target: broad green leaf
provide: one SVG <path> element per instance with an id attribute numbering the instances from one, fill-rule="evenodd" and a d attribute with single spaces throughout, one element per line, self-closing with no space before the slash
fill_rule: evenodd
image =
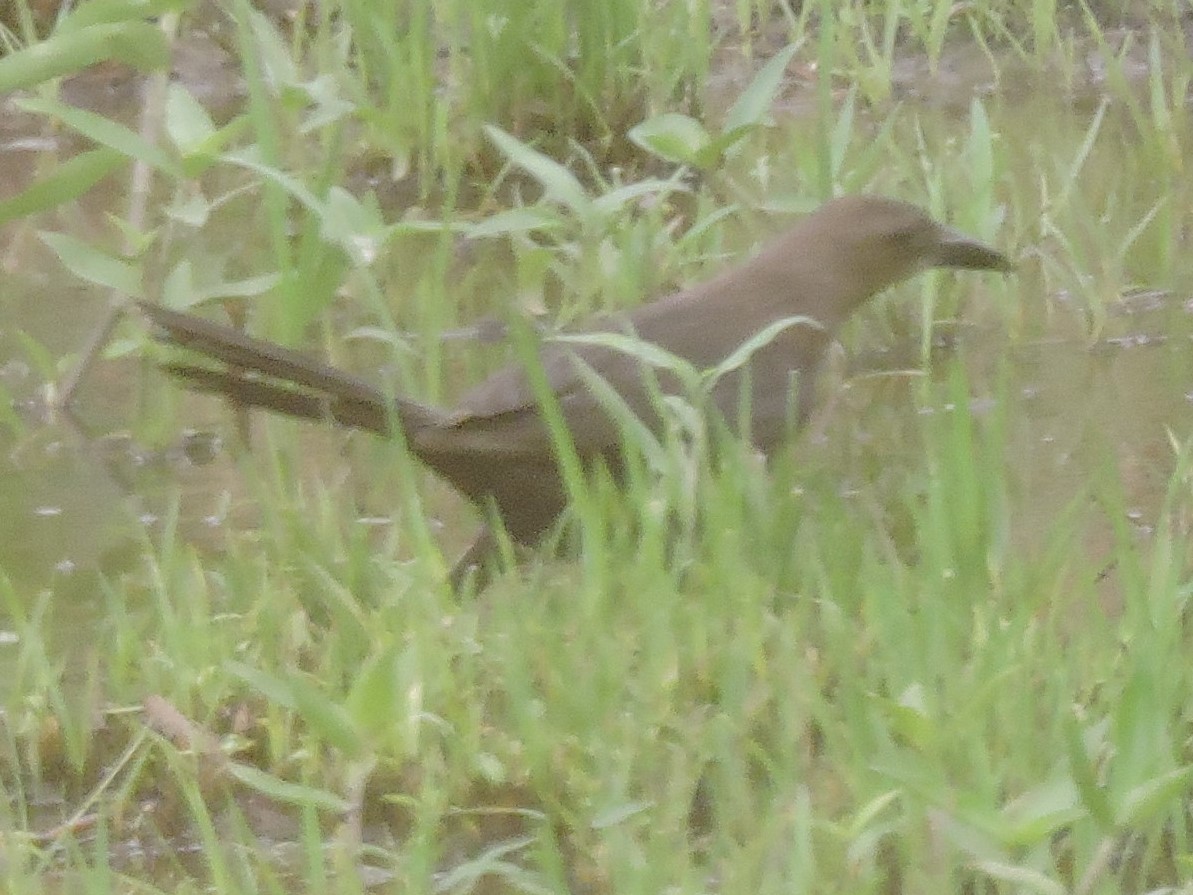
<path id="1" fill-rule="evenodd" d="M 396 744 L 403 757 L 409 757 L 416 753 L 424 720 L 430 716 L 425 712 L 423 679 L 418 661 L 417 647 L 409 645 L 402 648 L 391 644 L 380 653 L 370 658 L 357 673 L 347 700 L 347 708 L 359 729 L 374 739 Z"/>
<path id="2" fill-rule="evenodd" d="M 325 206 L 303 183 L 293 176 L 261 161 L 259 152 L 254 146 L 243 150 L 235 151 L 224 154 L 221 158 L 228 163 L 256 172 L 277 185 L 312 212 L 322 214 Z"/>
<path id="3" fill-rule="evenodd" d="M 1045 841 L 1058 830 L 1084 816 L 1077 790 L 1071 778 L 1061 777 L 1042 784 L 1022 794 L 1003 808 L 999 836 L 1007 848 L 1029 848 L 1040 842 Z"/>
<path id="4" fill-rule="evenodd" d="M 263 76 L 275 93 L 281 93 L 283 89 L 301 85 L 301 77 L 286 40 L 268 17 L 252 9 L 248 15 L 249 25 L 254 37 Z"/>
<path id="5" fill-rule="evenodd" d="M 898 700 L 889 700 L 886 704 L 892 727 L 898 735 L 909 742 L 913 748 L 921 752 L 927 751 L 934 747 L 939 740 L 939 726 L 928 708 L 923 685 L 917 682 L 909 685 L 900 695 Z"/>
<path id="6" fill-rule="evenodd" d="M 21 218 L 77 198 L 101 180 L 126 163 L 126 157 L 111 148 L 103 147 L 81 153 L 59 164 L 49 175 L 38 180 L 20 193 L 0 203 L 0 223 Z"/>
<path id="7" fill-rule="evenodd" d="M 339 813 L 345 812 L 351 807 L 348 801 L 337 795 L 326 790 L 286 781 L 250 766 L 233 762 L 228 765 L 229 773 L 243 784 L 277 801 L 289 804 L 313 807 Z"/>
<path id="8" fill-rule="evenodd" d="M 674 192 L 690 192 L 689 188 L 681 181 L 678 176 L 666 180 L 650 179 L 627 184 L 604 193 L 593 201 L 594 206 L 604 215 L 611 214 L 626 205 L 642 197 L 657 195 L 664 196 Z"/>
<path id="9" fill-rule="evenodd" d="M 183 259 L 171 271 L 163 285 L 162 292 L 162 303 L 172 309 L 187 310 L 210 300 L 232 298 L 251 298 L 262 294 L 276 287 L 282 277 L 275 273 L 232 281 L 220 281 L 213 284 L 199 285 L 195 283 L 193 265 L 190 259 Z"/>
<path id="10" fill-rule="evenodd" d="M 206 110 L 181 84 L 174 83 L 170 85 L 166 103 L 165 129 L 167 134 L 180 153 L 185 156 L 207 149 L 216 132 L 215 126 Z"/>
<path id="11" fill-rule="evenodd" d="M 723 132 L 715 137 L 697 154 L 696 163 L 699 168 L 706 170 L 715 167 L 734 145 L 739 142 L 752 130 L 754 126 L 739 126 Z"/>
<path id="12" fill-rule="evenodd" d="M 23 330 L 17 329 L 15 333 L 17 342 L 20 346 L 21 354 L 24 358 L 32 362 L 33 368 L 43 380 L 50 382 L 56 381 L 60 374 L 57 364 L 58 357 L 51 353 L 46 346 Z"/>
<path id="13" fill-rule="evenodd" d="M 352 193 L 339 186 L 333 186 L 329 192 L 320 220 L 322 238 L 343 248 L 358 266 L 367 266 L 375 260 L 388 232 L 375 201 L 359 201 Z"/>
<path id="14" fill-rule="evenodd" d="M 159 171 L 175 177 L 182 177 L 182 172 L 177 159 L 161 148 L 147 141 L 134 131 L 117 122 L 88 110 L 78 108 L 56 100 L 31 98 L 18 101 L 18 106 L 27 111 L 52 117 L 100 145 L 107 146 L 128 157 L 139 161 Z"/>
<path id="15" fill-rule="evenodd" d="M 496 126 L 489 125 L 484 128 L 490 139 L 511 162 L 521 168 L 541 185 L 547 198 L 566 207 L 579 216 L 586 217 L 591 209 L 591 201 L 579 180 L 565 167 L 547 156 L 531 148 Z"/>
<path id="16" fill-rule="evenodd" d="M 515 233 L 534 232 L 546 232 L 556 230 L 567 224 L 558 211 L 549 207 L 539 205 L 518 207 L 499 212 L 467 226 L 468 235 L 475 238 L 485 238 L 503 236 Z"/>
<path id="17" fill-rule="evenodd" d="M 296 673 L 283 678 L 240 663 L 230 662 L 226 665 L 232 673 L 252 686 L 273 703 L 292 710 L 299 714 L 315 735 L 335 746 L 351 757 L 361 754 L 363 745 L 352 718 L 345 709 L 307 679 Z"/>
<path id="18" fill-rule="evenodd" d="M 435 889 L 441 892 L 470 892 L 477 889 L 477 883 L 484 877 L 509 881 L 508 889 L 512 891 L 533 893 L 537 895 L 545 891 L 540 882 L 522 870 L 518 863 L 504 860 L 506 856 L 531 847 L 538 840 L 535 835 L 500 841 L 477 856 L 457 864 L 437 877 Z"/>
<path id="19" fill-rule="evenodd" d="M 801 41 L 789 45 L 779 52 L 767 62 L 731 107 L 726 118 L 723 131 L 731 132 L 739 128 L 765 123 L 783 82 L 787 66 L 800 47 Z"/>
<path id="20" fill-rule="evenodd" d="M 313 106 L 299 128 L 299 134 L 309 134 L 318 131 L 352 114 L 358 108 L 340 95 L 338 81 L 331 76 L 322 75 L 305 85 L 304 90 Z"/>
<path id="21" fill-rule="evenodd" d="M 590 823 L 590 827 L 595 830 L 607 829 L 621 824 L 634 817 L 642 814 L 652 808 L 655 803 L 648 801 L 633 801 L 610 807 L 598 812 Z"/>
<path id="22" fill-rule="evenodd" d="M 398 657 L 392 645 L 377 655 L 372 656 L 357 670 L 347 702 L 348 711 L 363 726 L 376 730 L 378 725 L 398 723 L 400 678 L 398 672 Z"/>
<path id="23" fill-rule="evenodd" d="M 217 298 L 250 298 L 264 294 L 277 287 L 282 278 L 280 274 L 275 272 L 254 277 L 250 277 L 238 280 L 223 281 L 214 286 L 206 287 L 202 290 L 200 300 L 207 300 Z"/>
<path id="24" fill-rule="evenodd" d="M 862 833 L 878 821 L 879 817 L 886 811 L 887 807 L 898 802 L 903 792 L 898 789 L 891 789 L 875 797 L 859 808 L 855 815 L 846 828 L 846 836 L 851 839 L 862 835 Z"/>
<path id="25" fill-rule="evenodd" d="M 391 233 L 412 234 L 432 234 L 455 233 L 466 236 L 474 235 L 472 231 L 473 224 L 460 220 L 449 221 L 437 220 L 418 220 L 414 219 L 399 221 L 388 226 Z"/>
<path id="26" fill-rule="evenodd" d="M 970 183 L 975 185 L 984 193 L 988 193 L 994 178 L 993 141 L 989 119 L 980 100 L 974 96 L 970 109 L 970 133 L 966 144 L 965 163 Z"/>
<path id="27" fill-rule="evenodd" d="M 63 32 L 77 31 L 97 25 L 130 22 L 143 22 L 173 11 L 178 13 L 194 3 L 190 0 L 87 0 L 75 6 L 57 27 L 56 33 Z"/>
<path id="28" fill-rule="evenodd" d="M 141 257 L 157 238 L 157 230 L 153 228 L 142 230 L 135 227 L 125 218 L 110 216 L 109 223 L 117 229 L 121 236 L 121 244 L 124 256 L 130 258 Z"/>
<path id="29" fill-rule="evenodd" d="M 699 156 L 710 143 L 710 135 L 703 125 L 691 117 L 677 113 L 665 113 L 644 121 L 629 130 L 627 135 L 632 142 L 655 155 L 672 162 L 689 165 L 696 165 Z"/>
<path id="30" fill-rule="evenodd" d="M 134 297 L 141 297 L 140 271 L 138 267 L 67 234 L 52 232 L 42 232 L 38 235 L 55 253 L 66 268 L 82 279 Z"/>
<path id="31" fill-rule="evenodd" d="M 161 300 L 164 305 L 171 308 L 182 309 L 194 305 L 196 292 L 193 280 L 193 267 L 189 258 L 183 258 L 167 275 L 162 285 Z"/>
<path id="32" fill-rule="evenodd" d="M 1115 820 L 1114 814 L 1106 794 L 1098 780 L 1096 771 L 1090 759 L 1076 718 L 1069 714 L 1064 725 L 1070 773 L 1085 808 L 1097 823 L 1105 829 L 1113 829 Z"/>
<path id="33" fill-rule="evenodd" d="M 1182 810 L 1183 796 L 1188 791 L 1190 781 L 1193 777 L 1193 766 L 1186 766 L 1158 776 L 1132 788 L 1125 796 L 1120 806 L 1119 823 L 1126 828 L 1138 828 L 1151 823 L 1159 817 Z"/>
<path id="34" fill-rule="evenodd" d="M 197 229 L 207 224 L 213 205 L 201 192 L 198 184 L 193 181 L 188 184 L 189 189 L 176 195 L 171 203 L 163 207 L 163 212 L 172 219 L 193 229 Z"/>
<path id="35" fill-rule="evenodd" d="M 271 703 L 284 708 L 293 710 L 297 705 L 291 688 L 287 682 L 275 676 L 243 663 L 230 661 L 225 664 L 226 669 L 232 674 L 257 690 Z"/>
<path id="36" fill-rule="evenodd" d="M 1011 890 L 1019 892 L 1034 892 L 1040 895 L 1064 895 L 1071 890 L 1063 884 L 1030 867 L 998 861 L 978 861 L 977 866 L 981 871 L 995 879 L 1011 884 Z"/>
<path id="37" fill-rule="evenodd" d="M 131 21 L 114 24 L 93 25 L 79 30 L 59 32 L 38 43 L 0 58 L 0 94 L 37 85 L 54 78 L 73 74 L 100 62 L 116 60 L 140 71 L 161 70 L 169 64 L 169 54 L 165 38 L 160 29 L 151 23 L 143 21 Z"/>
<path id="38" fill-rule="evenodd" d="M 289 679 L 289 685 L 295 699 L 296 710 L 315 735 L 338 749 L 350 758 L 358 758 L 366 753 L 366 744 L 354 719 L 344 706 L 315 684 L 312 679 L 296 673 Z"/>

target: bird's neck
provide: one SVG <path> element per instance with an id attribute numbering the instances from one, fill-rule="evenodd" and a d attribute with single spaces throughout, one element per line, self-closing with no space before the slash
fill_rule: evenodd
<path id="1" fill-rule="evenodd" d="M 749 294 L 743 296 L 743 300 L 752 300 L 773 319 L 794 316 L 805 316 L 814 320 L 829 334 L 836 332 L 868 296 L 851 268 L 830 262 L 833 255 L 827 252 L 805 251 L 795 252 L 780 244 L 771 247 L 755 258 L 749 265 L 747 280 L 750 284 Z"/>

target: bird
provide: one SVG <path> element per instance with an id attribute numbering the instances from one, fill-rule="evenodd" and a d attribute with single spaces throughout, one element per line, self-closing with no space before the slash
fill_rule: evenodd
<path id="1" fill-rule="evenodd" d="M 577 328 L 579 337 L 544 340 L 538 349 L 538 367 L 582 468 L 588 473 L 603 465 L 616 479 L 624 473 L 627 447 L 624 415 L 609 403 L 610 394 L 646 428 L 658 435 L 665 426 L 659 397 L 685 397 L 683 377 L 648 364 L 641 351 L 626 350 L 621 339 L 648 345 L 701 371 L 725 366 L 708 391 L 705 410 L 769 459 L 810 415 L 815 375 L 838 329 L 870 298 L 928 268 L 1007 272 L 1014 266 L 1005 254 L 937 221 L 915 204 L 877 195 L 850 195 L 828 200 L 750 257 L 713 277 L 620 314 L 598 316 Z M 143 301 L 139 306 L 161 340 L 218 364 L 168 363 L 164 368 L 192 389 L 222 395 L 242 405 L 391 436 L 398 430 L 411 454 L 480 509 L 485 522 L 448 577 L 457 592 L 470 580 L 478 590 L 488 581 L 499 540 L 493 526 L 500 525 L 514 545 L 533 546 L 552 530 L 570 499 L 558 447 L 527 366 L 517 361 L 501 368 L 462 395 L 453 408 L 438 408 L 406 398 L 293 350 L 190 313 Z"/>

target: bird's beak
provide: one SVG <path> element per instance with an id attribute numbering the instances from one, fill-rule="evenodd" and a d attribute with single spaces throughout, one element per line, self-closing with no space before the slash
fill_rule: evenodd
<path id="1" fill-rule="evenodd" d="M 942 226 L 934 257 L 930 265 L 937 267 L 977 270 L 987 270 L 1007 272 L 1014 268 L 1012 262 L 1002 253 L 958 231 Z"/>

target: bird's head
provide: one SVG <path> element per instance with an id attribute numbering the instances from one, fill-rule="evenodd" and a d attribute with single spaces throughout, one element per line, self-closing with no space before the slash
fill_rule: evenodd
<path id="1" fill-rule="evenodd" d="M 902 201 L 876 196 L 848 196 L 829 201 L 802 221 L 793 233 L 820 285 L 820 294 L 825 297 L 821 321 L 831 328 L 846 319 L 858 306 L 884 290 L 930 267 L 978 270 L 1007 271 L 1013 268 L 1007 256 L 980 242 L 938 222 L 917 206 Z"/>

